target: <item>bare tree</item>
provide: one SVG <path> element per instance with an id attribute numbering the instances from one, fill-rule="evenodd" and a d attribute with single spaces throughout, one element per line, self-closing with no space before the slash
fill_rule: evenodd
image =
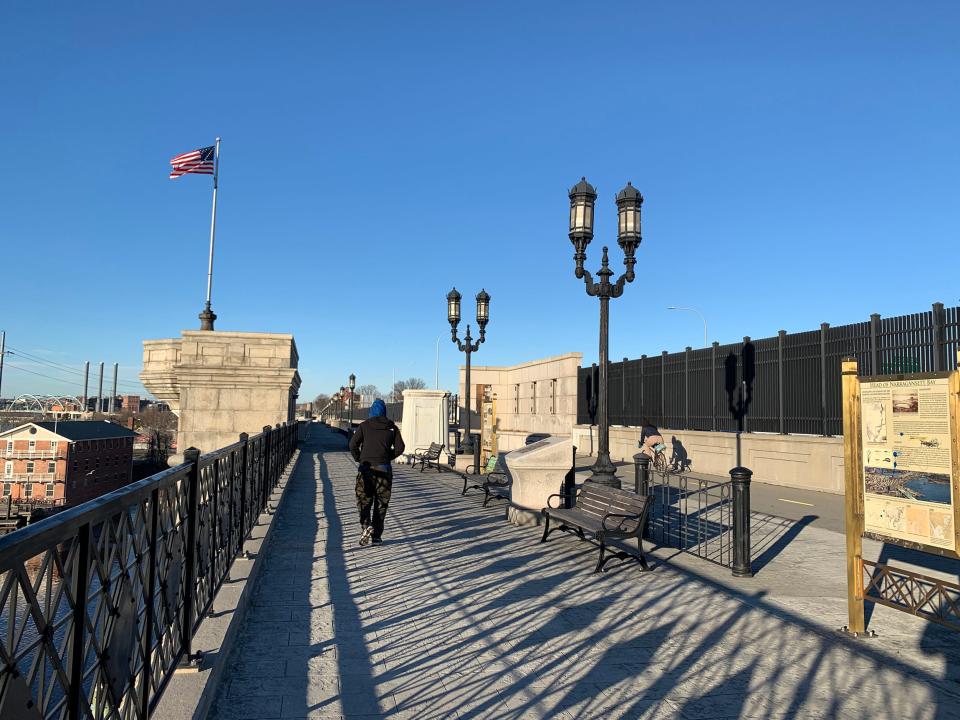
<path id="1" fill-rule="evenodd" d="M 401 380 L 394 383 L 393 390 L 391 394 L 391 402 L 400 402 L 403 398 L 402 391 L 409 389 L 423 389 L 427 387 L 426 382 L 420 378 L 412 377 L 405 380 Z"/>
<path id="2" fill-rule="evenodd" d="M 314 401 L 314 412 L 317 413 L 324 409 L 327 404 L 331 401 L 331 397 L 328 394 L 320 393 L 315 397 Z"/>
<path id="3" fill-rule="evenodd" d="M 356 392 L 361 396 L 365 396 L 375 399 L 381 397 L 381 393 L 375 384 L 366 384 L 358 387 Z"/>

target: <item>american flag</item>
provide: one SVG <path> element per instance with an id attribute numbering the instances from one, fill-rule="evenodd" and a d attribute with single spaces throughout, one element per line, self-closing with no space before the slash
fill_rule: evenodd
<path id="1" fill-rule="evenodd" d="M 174 179 L 186 174 L 202 174 L 213 175 L 215 171 L 215 146 L 210 146 L 178 155 L 170 160 L 172 168 L 169 178 Z"/>

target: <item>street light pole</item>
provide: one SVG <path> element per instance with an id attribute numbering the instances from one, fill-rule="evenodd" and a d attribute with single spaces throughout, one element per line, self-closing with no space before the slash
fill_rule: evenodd
<path id="1" fill-rule="evenodd" d="M 356 377 L 352 372 L 349 377 L 349 387 L 350 391 L 349 404 L 349 428 L 352 429 L 354 402 L 354 391 L 356 384 Z"/>
<path id="2" fill-rule="evenodd" d="M 644 198 L 630 183 L 615 197 L 618 210 L 618 243 L 623 251 L 626 270 L 613 284 L 610 280 L 614 273 L 609 267 L 608 248 L 603 247 L 599 282 L 594 282 L 591 274 L 584 269 L 587 247 L 593 238 L 594 205 L 597 195 L 594 188 L 584 178 L 569 191 L 570 205 L 569 237 L 575 248 L 576 278 L 584 280 L 587 295 L 600 299 L 598 418 L 598 442 L 597 459 L 592 468 L 591 482 L 618 488 L 620 483 L 609 454 L 608 383 L 609 311 L 609 300 L 623 295 L 625 283 L 634 281 L 635 252 L 641 241 L 641 208 Z"/>
<path id="3" fill-rule="evenodd" d="M 462 296 L 454 287 L 447 296 L 448 312 L 448 320 L 451 326 L 451 338 L 461 352 L 466 353 L 465 398 L 465 411 L 466 419 L 465 436 L 461 449 L 464 455 L 473 456 L 474 448 L 472 436 L 471 399 L 471 355 L 478 350 L 480 346 L 485 340 L 485 329 L 489 319 L 489 308 L 490 296 L 483 289 L 476 295 L 476 320 L 480 330 L 480 336 L 477 342 L 473 344 L 468 323 L 463 343 L 457 338 L 457 329 L 460 319 L 460 301 Z"/>
<path id="4" fill-rule="evenodd" d="M 667 309 L 673 311 L 687 311 L 692 312 L 698 315 L 702 321 L 703 325 L 703 332 L 704 342 L 703 347 L 708 347 L 708 338 L 707 323 L 703 314 L 698 310 L 696 308 L 688 307 L 668 306 Z"/>

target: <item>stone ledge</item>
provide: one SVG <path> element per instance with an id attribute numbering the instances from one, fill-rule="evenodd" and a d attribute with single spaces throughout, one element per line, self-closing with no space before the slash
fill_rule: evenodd
<path id="1" fill-rule="evenodd" d="M 222 679 L 228 658 L 243 622 L 258 577 L 263 567 L 263 552 L 269 543 L 277 513 L 283 501 L 286 489 L 301 457 L 301 452 L 298 448 L 268 501 L 268 511 L 261 514 L 243 547 L 253 559 L 246 560 L 239 557 L 234 559 L 227 579 L 216 596 L 209 615 L 203 620 L 194 637 L 194 650 L 205 654 L 199 672 L 174 673 L 167 685 L 155 711 L 151 716 L 152 720 L 204 720 Z"/>

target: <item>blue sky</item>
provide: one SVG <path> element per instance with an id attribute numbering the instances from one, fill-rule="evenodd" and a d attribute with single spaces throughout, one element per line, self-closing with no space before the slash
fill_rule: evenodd
<path id="1" fill-rule="evenodd" d="M 488 338 L 474 363 L 499 365 L 577 350 L 596 360 L 598 304 L 573 276 L 573 249 L 566 236 L 567 190 L 583 174 L 598 187 L 597 236 L 587 255 L 593 271 L 605 243 L 619 272 L 613 195 L 630 179 L 646 196 L 637 279 L 611 307 L 612 358 L 700 346 L 703 327 L 693 314 L 667 312 L 666 305 L 697 306 L 720 342 L 867 319 L 870 312 L 894 315 L 959 301 L 955 255 L 960 187 L 960 6 L 953 2 L 743 3 L 552 3 L 212 3 L 73 6 L 49 3 L 7 4 L 0 29 L 1 135 L 7 171 L 0 175 L 3 314 L 8 346 L 77 369 L 84 360 L 118 362 L 131 389 L 140 370 L 141 342 L 196 327 L 204 298 L 211 184 L 204 176 L 167 179 L 169 157 L 223 138 L 213 306 L 221 329 L 295 333 L 301 357 L 302 398 L 339 387 L 350 372 L 385 389 L 393 376 L 434 378 L 435 340 L 441 336 L 441 385 L 451 387 L 461 358 L 449 341 L 444 296 L 454 284 L 469 299 L 483 286 L 493 296 Z M 2 393 L 80 391 L 78 375 L 10 356 Z"/>

